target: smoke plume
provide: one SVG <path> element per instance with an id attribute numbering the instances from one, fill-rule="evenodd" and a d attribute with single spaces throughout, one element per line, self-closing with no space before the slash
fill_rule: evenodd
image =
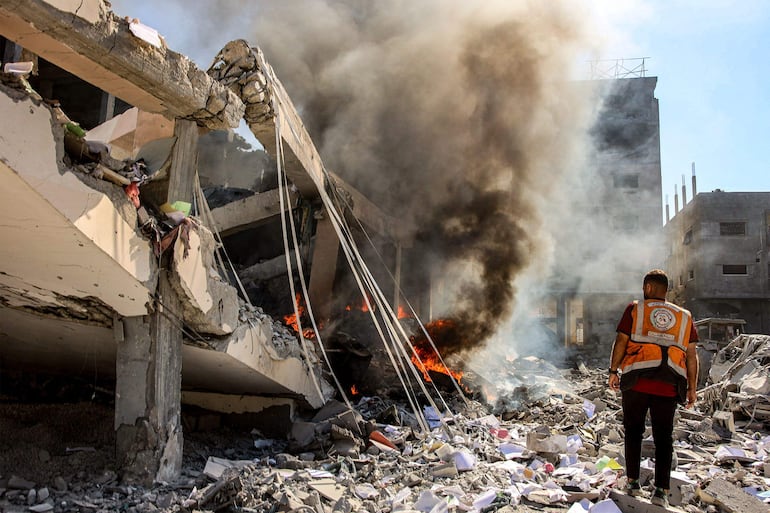
<path id="1" fill-rule="evenodd" d="M 442 315 L 457 320 L 457 340 L 473 346 L 488 338 L 511 313 L 516 293 L 514 282 L 520 271 L 545 258 L 550 243 L 540 230 L 550 197 L 566 174 L 573 170 L 590 112 L 585 98 L 570 84 L 572 64 L 587 45 L 586 31 L 566 2 L 425 0 L 418 2 L 402 1 L 309 0 L 259 3 L 253 43 L 261 47 L 294 100 L 327 166 L 363 192 L 390 214 L 412 227 L 416 248 L 409 266 L 448 284 Z"/>

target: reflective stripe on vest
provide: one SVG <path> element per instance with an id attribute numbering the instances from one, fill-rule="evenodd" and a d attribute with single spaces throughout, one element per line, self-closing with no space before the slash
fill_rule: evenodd
<path id="1" fill-rule="evenodd" d="M 632 331 L 621 366 L 624 373 L 636 370 L 643 370 L 654 369 L 661 365 L 663 356 L 663 347 L 667 347 L 667 366 L 678 375 L 686 379 L 686 354 L 691 326 L 691 315 L 688 311 L 670 303 L 660 300 L 655 299 L 642 302 L 635 300 L 632 312 Z"/>

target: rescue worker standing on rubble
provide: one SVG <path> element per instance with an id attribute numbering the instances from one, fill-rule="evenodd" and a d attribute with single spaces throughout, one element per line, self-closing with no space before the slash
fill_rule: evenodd
<path id="1" fill-rule="evenodd" d="M 677 403 L 683 403 L 689 408 L 695 403 L 698 368 L 696 345 L 698 340 L 690 312 L 665 300 L 668 287 L 668 279 L 664 271 L 655 269 L 646 274 L 643 281 L 644 301 L 633 301 L 626 309 L 617 327 L 617 334 L 612 351 L 609 372 L 609 388 L 622 391 L 623 424 L 625 429 L 625 457 L 628 482 L 626 492 L 637 497 L 643 493 L 639 482 L 641 454 L 646 415 L 649 409 L 655 448 L 655 488 L 650 499 L 656 505 L 668 507 L 668 495 L 673 454 L 673 426 Z"/>

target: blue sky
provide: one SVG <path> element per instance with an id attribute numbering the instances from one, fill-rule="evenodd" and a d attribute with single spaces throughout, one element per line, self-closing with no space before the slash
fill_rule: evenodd
<path id="1" fill-rule="evenodd" d="M 770 168 L 766 154 L 766 146 L 770 137 L 770 67 L 767 62 L 770 51 L 770 0 L 596 0 L 592 2 L 594 14 L 602 18 L 602 59 L 646 57 L 647 76 L 658 76 L 656 95 L 660 102 L 663 193 L 668 194 L 672 209 L 674 187 L 680 188 L 683 173 L 690 198 L 691 163 L 695 161 L 699 192 L 721 189 L 727 191 L 770 191 Z M 174 50 L 187 54 L 202 67 L 206 67 L 215 52 L 231 39 L 250 36 L 246 20 L 231 19 L 230 23 L 243 23 L 242 27 L 224 26 L 219 41 L 201 41 L 196 26 L 201 20 L 173 2 L 112 0 L 113 9 L 120 15 L 130 15 L 159 30 Z"/>
<path id="2" fill-rule="evenodd" d="M 648 76 L 658 76 L 656 94 L 660 106 L 663 189 L 673 207 L 674 186 L 680 187 L 684 173 L 690 198 L 691 163 L 695 161 L 699 192 L 707 192 L 718 188 L 727 191 L 770 191 L 770 167 L 766 153 L 770 130 L 770 71 L 766 65 L 770 51 L 770 0 L 712 0 L 696 1 L 671 0 L 627 2 L 636 6 L 626 19 L 616 21 L 623 54 L 607 57 L 652 57 L 647 63 Z"/>

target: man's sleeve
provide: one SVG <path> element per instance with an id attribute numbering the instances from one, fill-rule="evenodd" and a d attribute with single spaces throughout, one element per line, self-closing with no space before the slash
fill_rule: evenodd
<path id="1" fill-rule="evenodd" d="M 689 343 L 695 343 L 699 342 L 699 340 L 697 330 L 694 324 L 694 322 L 691 326 L 689 341 Z"/>
<path id="2" fill-rule="evenodd" d="M 633 321 L 632 317 L 633 303 L 630 303 L 625 310 L 621 319 L 617 326 L 616 331 L 620 333 L 623 333 L 629 336 L 631 335 Z"/>

